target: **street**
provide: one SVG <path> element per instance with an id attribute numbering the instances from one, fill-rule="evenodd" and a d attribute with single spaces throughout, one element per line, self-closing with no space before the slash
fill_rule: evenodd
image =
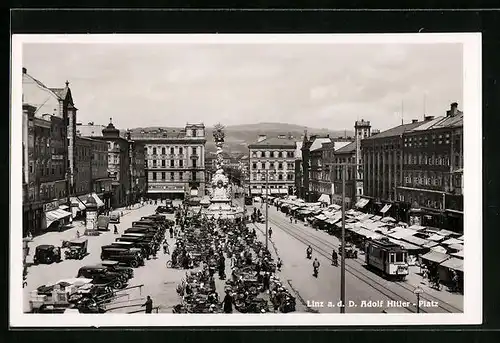
<path id="1" fill-rule="evenodd" d="M 334 247 L 338 252 L 339 242 L 337 238 L 319 230 L 314 229 L 300 221 L 292 224 L 284 214 L 278 211 L 271 204 L 268 209 L 269 213 L 269 226 L 273 232 L 269 244 L 269 248 L 275 259 L 279 256 L 283 261 L 283 267 L 279 277 L 294 289 L 297 299 L 297 305 L 300 301 L 309 311 L 323 313 L 338 313 L 339 309 L 336 304 L 340 301 L 340 256 L 338 268 L 331 265 L 331 254 Z M 463 312 L 463 295 L 451 293 L 444 289 L 438 291 L 429 287 L 417 273 L 419 267 L 412 267 L 406 281 L 398 282 L 389 281 L 364 267 L 364 254 L 359 251 L 357 259 L 346 259 L 346 313 L 379 313 L 388 308 L 393 307 L 407 313 L 416 312 L 416 296 L 413 292 L 418 285 L 425 291 L 420 298 L 420 313 L 458 313 Z M 312 276 L 312 261 L 317 257 L 321 265 L 317 279 Z M 254 224 L 261 239 L 265 240 L 265 224 Z M 313 250 L 312 260 L 306 259 L 306 248 L 310 244 Z M 256 204 L 263 214 L 265 213 L 265 204 Z M 252 207 L 247 207 L 247 211 L 253 211 Z"/>
<path id="2" fill-rule="evenodd" d="M 112 312 L 127 312 L 139 310 L 146 296 L 150 295 L 153 300 L 153 306 L 160 306 L 159 312 L 171 312 L 171 307 L 179 302 L 179 298 L 176 292 L 176 287 L 186 271 L 166 268 L 166 263 L 169 259 L 169 255 L 164 255 L 161 248 L 156 259 L 146 260 L 145 266 L 134 269 L 134 278 L 130 280 L 128 286 L 143 285 L 142 289 L 134 289 L 129 291 L 129 303 L 122 305 L 130 305 L 131 307 Z M 39 286 L 65 279 L 76 277 L 79 268 L 88 265 L 94 265 L 100 263 L 101 246 L 114 242 L 118 236 L 113 233 L 113 224 L 110 224 L 111 231 L 104 232 L 99 236 L 88 237 L 88 254 L 83 260 L 64 260 L 60 263 L 33 265 L 28 268 L 27 285 L 23 290 L 24 297 L 23 306 L 23 312 L 29 312 L 29 294 Z M 50 232 L 34 238 L 30 245 L 30 253 L 27 258 L 27 263 L 31 263 L 36 246 L 43 244 L 51 244 L 57 246 L 61 246 L 63 240 L 68 240 L 76 238 L 76 230 L 83 234 L 83 222 L 73 222 L 74 227 L 63 232 Z M 124 215 L 121 219 L 121 223 L 116 225 L 121 234 L 126 228 L 131 227 L 132 222 L 139 220 L 143 216 L 153 214 L 157 205 L 149 205 L 130 210 L 123 210 Z M 176 239 L 168 238 L 171 252 Z M 173 214 L 166 216 L 173 218 Z"/>

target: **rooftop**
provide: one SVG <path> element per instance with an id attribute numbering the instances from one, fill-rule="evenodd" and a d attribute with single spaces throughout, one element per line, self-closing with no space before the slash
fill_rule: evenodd
<path id="1" fill-rule="evenodd" d="M 315 138 L 312 144 L 309 149 L 311 151 L 313 151 L 321 149 L 323 143 L 328 143 L 332 141 L 331 138 L 326 137 L 324 138 Z"/>
<path id="2" fill-rule="evenodd" d="M 421 121 L 420 122 L 410 123 L 405 124 L 397 126 L 379 133 L 363 139 L 363 141 L 389 137 L 393 137 L 400 136 L 404 133 L 410 131 L 414 130 L 416 128 L 425 123 L 425 122 Z"/>
<path id="3" fill-rule="evenodd" d="M 352 142 L 334 151 L 335 154 L 339 154 L 348 153 L 354 152 L 356 150 L 356 146 L 355 142 Z"/>
<path id="4" fill-rule="evenodd" d="M 411 131 L 422 131 L 436 129 L 456 127 L 460 127 L 463 126 L 463 112 L 455 116 L 446 116 L 448 117 L 441 116 L 427 122 L 425 122 L 421 125 Z"/>

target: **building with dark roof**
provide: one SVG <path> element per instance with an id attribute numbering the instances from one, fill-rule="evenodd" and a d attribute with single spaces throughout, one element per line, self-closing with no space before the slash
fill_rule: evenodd
<path id="1" fill-rule="evenodd" d="M 260 135 L 258 139 L 255 143 L 249 144 L 249 148 L 250 194 L 255 196 L 263 194 L 282 195 L 292 194 L 295 181 L 295 172 L 294 167 L 296 143 L 292 136 L 286 135 L 279 135 L 276 137 L 268 137 L 265 135 Z M 269 176 L 266 188 L 266 175 Z"/>
<path id="2" fill-rule="evenodd" d="M 188 124 L 181 128 L 142 128 L 131 130 L 130 136 L 132 141 L 144 144 L 146 178 L 147 182 L 147 197 L 155 199 L 174 198 L 182 199 L 192 196 L 203 196 L 206 192 L 205 154 L 206 136 L 204 123 Z"/>
<path id="3" fill-rule="evenodd" d="M 445 228 L 455 231 L 463 232 L 463 112 L 459 111 L 457 103 L 453 103 L 450 110 L 446 111 L 446 116 L 435 117 L 427 116 L 425 122 L 411 130 L 403 133 L 403 181 L 397 188 L 397 200 L 409 207 L 409 221 L 414 224 Z"/>

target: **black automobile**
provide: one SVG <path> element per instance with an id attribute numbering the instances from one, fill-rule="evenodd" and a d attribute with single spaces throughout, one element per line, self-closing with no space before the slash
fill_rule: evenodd
<path id="1" fill-rule="evenodd" d="M 44 263 L 45 264 L 51 264 L 54 262 L 62 262 L 61 252 L 61 248 L 53 245 L 40 245 L 36 247 L 34 257 L 34 264 Z"/>
<path id="2" fill-rule="evenodd" d="M 173 214 L 175 211 L 174 207 L 171 205 L 168 205 L 164 206 L 158 206 L 155 211 L 158 214 L 164 213 L 167 214 Z"/>
<path id="3" fill-rule="evenodd" d="M 133 268 L 124 266 L 121 266 L 118 261 L 104 260 L 106 261 L 101 261 L 101 263 L 97 266 L 101 266 L 113 272 L 121 273 L 121 274 L 125 275 L 126 279 L 128 280 L 134 277 L 134 272 Z"/>
<path id="4" fill-rule="evenodd" d="M 119 262 L 120 264 L 129 266 L 133 268 L 144 265 L 144 257 L 141 253 L 141 249 L 134 249 L 119 247 L 111 245 L 101 246 L 101 260 L 110 260 Z"/>
<path id="5" fill-rule="evenodd" d="M 134 234 L 130 234 L 117 238 L 114 243 L 119 243 L 124 242 L 129 243 L 133 243 L 135 247 L 140 248 L 143 250 L 145 256 L 149 256 L 153 253 L 154 247 L 157 243 L 156 242 L 152 237 L 148 239 L 144 238 L 145 236 L 144 234 L 136 234 L 144 237 L 140 237 L 128 236 Z"/>
<path id="6" fill-rule="evenodd" d="M 111 285 L 114 289 L 120 289 L 124 287 L 128 278 L 122 273 L 118 272 L 109 270 L 106 266 L 92 265 L 94 266 L 85 266 L 79 269 L 77 276 L 77 278 L 83 277 L 84 278 L 93 279 L 92 283 L 97 284 Z"/>

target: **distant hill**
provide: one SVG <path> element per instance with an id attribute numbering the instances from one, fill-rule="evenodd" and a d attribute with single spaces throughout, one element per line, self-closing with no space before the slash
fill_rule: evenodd
<path id="1" fill-rule="evenodd" d="M 248 151 L 247 145 L 255 142 L 260 134 L 264 134 L 268 136 L 275 136 L 279 134 L 289 134 L 293 136 L 295 140 L 300 141 L 303 135 L 305 130 L 307 130 L 308 135 L 316 134 L 321 135 L 329 134 L 333 138 L 348 136 L 353 136 L 353 130 L 344 131 L 336 130 L 330 130 L 326 128 L 312 128 L 293 124 L 281 123 L 258 123 L 256 124 L 247 124 L 226 126 L 224 130 L 225 134 L 225 141 L 224 148 L 229 151 L 247 153 Z M 206 148 L 208 152 L 216 152 L 215 144 L 212 137 L 213 127 L 206 127 L 206 134 L 207 139 Z M 158 129 L 158 127 L 148 127 L 144 128 L 136 128 L 131 130 L 147 130 Z M 167 129 L 166 126 L 161 128 Z"/>

